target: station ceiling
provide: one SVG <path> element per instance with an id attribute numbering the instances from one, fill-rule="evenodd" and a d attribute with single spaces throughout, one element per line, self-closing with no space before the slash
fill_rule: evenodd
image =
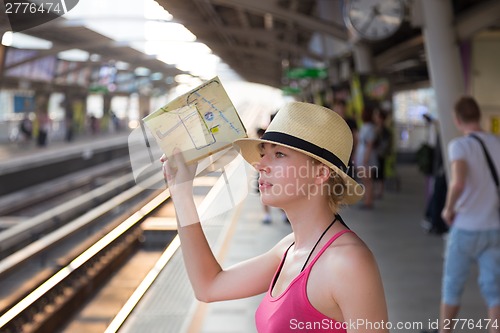
<path id="1" fill-rule="evenodd" d="M 304 62 L 336 65 L 345 58 L 352 59 L 352 37 L 345 25 L 342 16 L 343 0 L 155 0 L 197 36 L 199 40 L 207 45 L 239 74 L 247 80 L 277 87 L 283 86 L 283 67 L 303 66 Z M 407 21 L 398 32 L 388 39 L 373 43 L 363 43 L 370 51 L 373 57 L 373 66 L 376 71 L 391 76 L 396 86 L 428 81 L 427 67 L 421 25 L 420 0 L 407 0 Z M 479 31 L 486 29 L 500 31 L 500 0 L 452 0 L 453 8 L 455 14 L 458 39 L 465 40 L 470 38 Z M 325 49 L 317 51 L 310 47 L 316 42 L 326 39 L 337 51 L 330 52 Z"/>
<path id="2" fill-rule="evenodd" d="M 154 56 L 145 54 L 131 47 L 128 42 L 118 42 L 84 26 L 82 22 L 67 20 L 62 16 L 51 21 L 27 30 L 22 31 L 24 34 L 51 42 L 53 46 L 48 49 L 37 50 L 32 55 L 12 64 L 4 66 L 3 71 L 50 56 L 54 56 L 61 52 L 76 49 L 88 52 L 91 55 L 98 55 L 98 59 L 78 62 L 76 66 L 61 73 L 56 73 L 51 83 L 32 81 L 28 84 L 33 88 L 39 90 L 65 90 L 69 89 L 87 91 L 87 87 L 76 86 L 68 87 L 56 84 L 58 76 L 66 76 L 72 72 L 77 72 L 87 67 L 92 69 L 118 62 L 130 64 L 130 68 L 120 71 L 125 72 L 133 72 L 136 67 L 146 67 L 150 73 L 162 73 L 164 77 L 173 77 L 179 74 L 187 74 L 173 66 L 159 60 Z M 20 83 L 18 78 L 3 76 L 0 81 L 3 88 L 18 88 Z M 150 90 L 154 88 L 167 89 L 170 84 L 163 80 L 150 81 Z M 139 76 L 131 80 L 140 80 Z"/>
<path id="3" fill-rule="evenodd" d="M 174 20 L 184 25 L 235 71 L 246 80 L 276 87 L 286 85 L 283 72 L 287 68 L 313 65 L 326 66 L 338 66 L 342 62 L 353 62 L 353 37 L 346 27 L 342 16 L 343 0 L 154 0 L 174 16 Z M 38 52 L 36 56 L 22 61 L 27 62 L 48 55 L 76 48 L 101 56 L 100 60 L 80 64 L 78 68 L 120 61 L 148 68 L 153 72 L 162 72 L 166 77 L 185 73 L 151 56 L 146 55 L 124 43 L 120 43 L 73 22 L 61 18 L 26 31 L 24 33 L 53 42 L 53 49 Z M 406 23 L 396 34 L 385 40 L 370 43 L 359 40 L 373 54 L 373 66 L 376 72 L 392 77 L 395 87 L 428 82 L 427 66 L 421 27 L 422 19 L 419 8 L 420 0 L 404 0 L 408 8 Z M 457 40 L 468 40 L 478 32 L 488 30 L 500 36 L 500 0 L 452 0 L 456 21 Z M 4 78 L 3 86 L 10 82 Z M 162 81 L 154 84 L 166 84 Z"/>

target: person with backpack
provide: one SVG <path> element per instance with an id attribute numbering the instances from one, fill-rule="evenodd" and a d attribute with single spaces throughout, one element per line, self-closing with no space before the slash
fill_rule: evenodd
<path id="1" fill-rule="evenodd" d="M 421 225 L 428 233 L 440 236 L 446 234 L 449 228 L 441 216 L 441 213 L 444 207 L 446 199 L 448 186 L 442 152 L 441 145 L 441 137 L 438 129 L 439 125 L 437 120 L 429 114 L 424 114 L 423 116 L 429 126 L 429 130 L 433 131 L 434 142 L 434 147 L 430 147 L 428 152 L 422 148 L 420 158 L 420 169 L 428 178 L 429 195 L 427 201 L 425 213 L 425 217 Z"/>
<path id="2" fill-rule="evenodd" d="M 374 114 L 374 121 L 376 128 L 375 150 L 377 155 L 377 171 L 374 176 L 374 197 L 378 199 L 383 198 L 384 189 L 384 185 L 386 165 L 386 158 L 391 154 L 392 150 L 392 133 L 386 125 L 387 114 L 383 111 L 377 109 Z"/>
<path id="3" fill-rule="evenodd" d="M 490 333 L 499 332 L 500 316 L 500 201 L 498 178 L 500 171 L 500 138 L 484 132 L 480 125 L 481 112 L 477 103 L 472 97 L 464 96 L 457 101 L 454 108 L 454 118 L 456 126 L 464 135 L 451 141 L 448 146 L 448 151 L 451 170 L 449 186 L 442 217 L 450 227 L 444 263 L 440 312 L 440 333 L 452 332 L 453 322 L 459 312 L 462 295 L 472 264 L 477 263 L 479 270 L 478 283 L 483 297 L 487 305 L 490 324 L 487 328 Z"/>

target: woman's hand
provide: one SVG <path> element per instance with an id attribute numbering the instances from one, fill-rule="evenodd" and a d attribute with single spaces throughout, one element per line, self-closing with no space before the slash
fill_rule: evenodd
<path id="1" fill-rule="evenodd" d="M 185 161 L 181 151 L 178 149 L 174 149 L 172 157 L 169 159 L 163 154 L 160 160 L 163 164 L 163 173 L 172 197 L 174 199 L 178 196 L 188 195 L 192 197 L 193 183 L 197 167 L 197 163 L 195 163 L 188 165 Z"/>
<path id="2" fill-rule="evenodd" d="M 163 164 L 163 172 L 169 188 L 172 201 L 173 201 L 179 226 L 184 227 L 192 224 L 199 223 L 200 220 L 195 205 L 193 195 L 193 182 L 197 167 L 197 163 L 187 165 L 180 150 L 175 149 L 171 158 L 168 160 L 164 154 L 160 160 Z"/>

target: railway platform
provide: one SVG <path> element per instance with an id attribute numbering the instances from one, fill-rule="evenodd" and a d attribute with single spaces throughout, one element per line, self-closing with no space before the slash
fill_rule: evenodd
<path id="1" fill-rule="evenodd" d="M 122 132 L 78 137 L 71 142 L 59 141 L 54 141 L 43 147 L 38 147 L 33 141 L 29 144 L 9 143 L 0 143 L 0 196 L 7 195 L 59 177 L 77 171 L 108 161 L 114 158 L 127 156 L 128 152 L 127 140 L 129 131 Z"/>
<path id="2" fill-rule="evenodd" d="M 84 135 L 75 137 L 72 141 L 68 142 L 60 140 L 51 141 L 45 147 L 38 147 L 34 141 L 28 143 L 0 142 L 0 171 L 8 167 L 14 167 L 22 164 L 28 161 L 32 164 L 40 160 L 48 160 L 71 154 L 87 152 L 90 148 L 95 148 L 113 147 L 111 146 L 126 144 L 129 133 L 128 130 L 116 133 L 104 133 L 93 136 L 91 135 Z"/>
<path id="3" fill-rule="evenodd" d="M 346 222 L 369 246 L 377 259 L 383 280 L 392 328 L 390 332 L 419 332 L 423 329 L 428 329 L 431 323 L 435 323 L 438 317 L 442 266 L 445 237 L 427 234 L 420 225 L 425 206 L 425 180 L 414 165 L 398 165 L 398 171 L 402 181 L 399 191 L 387 191 L 383 199 L 377 201 L 375 209 L 370 211 L 361 210 L 353 206 L 344 208 L 341 214 Z M 131 315 L 120 331 L 129 333 L 138 332 L 241 333 L 255 333 L 254 314 L 262 295 L 246 299 L 206 304 L 195 301 L 192 291 L 182 266 L 182 260 L 179 256 L 175 265 L 162 274 Z M 263 212 L 257 194 L 250 192 L 241 206 L 203 226 L 222 265 L 227 266 L 266 251 L 280 239 L 291 231 L 289 225 L 283 222 L 278 211 L 274 210 L 274 221 L 270 224 L 262 224 Z M 478 320 L 485 319 L 486 309 L 475 282 L 477 272 L 472 272 L 464 296 L 460 318 Z M 175 270 L 180 270 L 175 280 L 169 278 Z M 456 332 L 472 332 L 460 329 Z M 478 329 L 473 332 L 487 332 Z"/>
<path id="4" fill-rule="evenodd" d="M 377 259 L 383 279 L 392 328 L 390 332 L 418 332 L 436 321 L 438 316 L 443 255 L 445 238 L 426 234 L 420 225 L 425 207 L 425 179 L 413 164 L 401 164 L 397 166 L 401 188 L 386 191 L 384 198 L 376 202 L 375 209 L 370 211 L 358 209 L 354 206 L 344 208 L 341 212 L 343 219 L 369 246 Z M 130 333 L 140 332 L 211 333 L 255 333 L 254 313 L 263 295 L 241 300 L 206 304 L 196 301 L 184 270 L 180 251 L 176 251 L 172 258 L 118 331 Z M 273 210 L 273 224 L 261 223 L 264 214 L 257 194 L 250 188 L 242 202 L 233 209 L 209 218 L 204 224 L 204 228 L 216 254 L 223 266 L 228 266 L 266 251 L 285 235 L 291 232 L 289 224 L 283 222 L 279 210 Z M 98 147 L 126 143 L 127 134 L 91 138 L 83 138 L 70 143 L 56 142 L 43 149 L 33 147 L 31 153 L 12 147 L 0 146 L 0 170 L 16 163 L 21 164 L 79 152 Z M 486 310 L 475 281 L 478 274 L 474 271 L 469 278 L 459 318 L 477 321 L 485 319 Z M 198 193 L 197 199 L 202 210 L 226 199 L 222 193 L 206 191 L 214 184 L 202 186 L 203 190 Z M 107 326 L 114 317 L 98 318 L 92 317 L 80 319 L 91 322 L 99 319 Z M 472 332 L 465 329 L 456 332 Z M 107 313 L 103 310 L 94 313 Z"/>

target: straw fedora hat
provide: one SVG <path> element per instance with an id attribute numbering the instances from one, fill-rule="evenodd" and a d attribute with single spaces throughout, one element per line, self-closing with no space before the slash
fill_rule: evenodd
<path id="1" fill-rule="evenodd" d="M 259 144 L 264 143 L 277 144 L 303 153 L 317 160 L 331 168 L 343 178 L 347 186 L 346 192 L 342 202 L 348 204 L 354 203 L 361 199 L 364 192 L 363 187 L 346 174 L 347 167 L 353 144 L 352 132 L 342 117 L 332 110 L 318 105 L 300 102 L 291 102 L 282 107 L 277 113 L 264 134 L 260 139 L 245 138 L 235 140 L 234 145 L 246 161 L 253 165 L 260 161 L 260 155 Z"/>

